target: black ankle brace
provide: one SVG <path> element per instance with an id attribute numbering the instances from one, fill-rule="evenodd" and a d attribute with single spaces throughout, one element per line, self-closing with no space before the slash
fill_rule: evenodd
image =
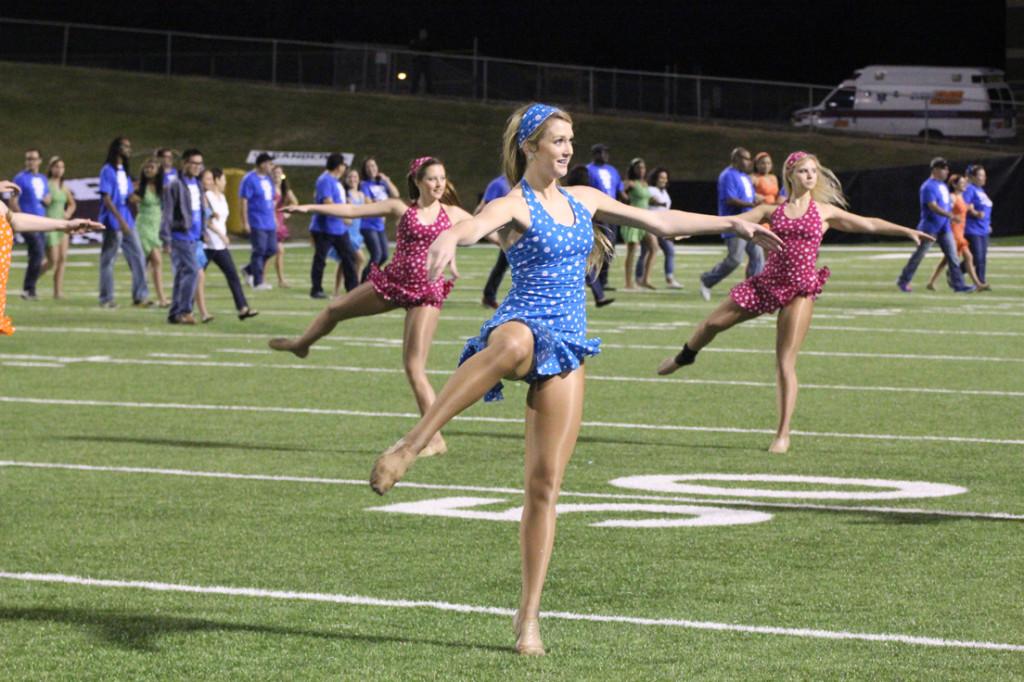
<path id="1" fill-rule="evenodd" d="M 674 358 L 676 365 L 683 366 L 693 364 L 699 351 L 695 351 L 689 348 L 685 343 L 683 348 Z"/>

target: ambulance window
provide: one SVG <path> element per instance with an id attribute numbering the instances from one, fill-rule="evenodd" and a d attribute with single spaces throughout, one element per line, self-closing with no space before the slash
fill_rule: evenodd
<path id="1" fill-rule="evenodd" d="M 828 109 L 852 109 L 854 105 L 854 100 L 855 90 L 851 88 L 844 88 L 836 91 L 826 100 L 825 104 Z"/>
<path id="2" fill-rule="evenodd" d="M 991 112 L 1000 114 L 1004 113 L 1012 115 L 1013 107 L 1012 95 L 1009 89 L 1005 88 L 989 88 L 987 91 L 990 102 Z"/>

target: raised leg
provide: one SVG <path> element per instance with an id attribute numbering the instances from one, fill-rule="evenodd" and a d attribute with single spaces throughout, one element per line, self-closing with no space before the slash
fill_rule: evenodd
<path id="1" fill-rule="evenodd" d="M 410 309 L 406 314 L 403 339 L 403 362 L 406 375 L 414 394 L 421 416 L 435 402 L 436 395 L 426 373 L 426 365 L 430 349 L 440 314 L 440 309 L 432 306 L 422 306 Z M 431 438 L 427 446 L 419 454 L 422 458 L 447 452 L 447 445 L 438 431 Z"/>
<path id="2" fill-rule="evenodd" d="M 741 307 L 730 298 L 726 298 L 705 320 L 700 323 L 684 347 L 694 354 L 706 346 L 720 333 L 739 323 L 758 317 L 758 313 L 751 312 Z M 673 373 L 686 363 L 679 362 L 681 353 L 663 360 L 656 371 L 660 375 L 667 375 Z"/>
<path id="3" fill-rule="evenodd" d="M 300 337 L 292 338 L 281 337 L 273 338 L 269 341 L 269 347 L 275 350 L 289 351 L 301 358 L 307 357 L 311 345 L 324 336 L 328 335 L 340 322 L 349 319 L 377 314 L 392 310 L 397 307 L 380 296 L 370 283 L 364 283 L 345 295 L 332 301 L 318 314 Z"/>
<path id="4" fill-rule="evenodd" d="M 370 481 L 371 487 L 382 496 L 398 482 L 436 433 L 455 416 L 484 396 L 502 378 L 520 378 L 532 369 L 534 341 L 532 331 L 521 322 L 511 321 L 501 325 L 492 332 L 485 349 L 471 357 L 459 367 L 442 389 L 436 400 L 431 404 L 417 424 L 401 439 L 379 457 L 373 468 Z"/>
<path id="5" fill-rule="evenodd" d="M 776 358 L 777 362 L 777 393 L 779 413 L 779 423 L 776 437 L 769 448 L 769 452 L 780 454 L 788 451 L 790 442 L 790 424 L 797 400 L 798 386 L 796 371 L 797 356 L 811 322 L 814 304 L 813 299 L 801 296 L 796 298 L 779 312 L 777 326 Z"/>
<path id="6" fill-rule="evenodd" d="M 527 399 L 524 504 L 520 527 L 520 540 L 522 560 L 522 592 L 517 618 L 517 636 L 516 649 L 520 654 L 543 655 L 544 649 L 540 636 L 538 618 L 542 593 L 554 543 L 556 526 L 556 506 L 565 470 L 576 444 L 582 417 L 585 370 L 581 367 L 565 375 L 557 376 L 532 384 Z"/>

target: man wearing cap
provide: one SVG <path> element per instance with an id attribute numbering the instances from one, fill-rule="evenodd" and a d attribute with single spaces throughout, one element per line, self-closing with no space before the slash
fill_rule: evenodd
<path id="1" fill-rule="evenodd" d="M 949 174 L 949 163 L 942 157 L 936 157 L 930 162 L 931 175 L 921 186 L 919 191 L 921 214 L 917 229 L 934 236 L 950 265 L 948 272 L 950 285 L 956 293 L 969 293 L 975 291 L 976 287 L 965 284 L 961 270 L 955 265 L 960 263 L 950 225 L 952 202 L 946 182 Z M 906 293 L 911 293 L 910 283 L 918 267 L 931 246 L 932 241 L 922 241 L 908 261 L 897 282 L 898 289 Z"/>
<path id="2" fill-rule="evenodd" d="M 263 281 L 265 261 L 273 257 L 277 252 L 276 225 L 274 210 L 274 186 L 270 175 L 273 164 L 273 156 L 262 151 L 256 158 L 254 169 L 245 175 L 240 186 L 239 194 L 241 201 L 241 215 L 243 231 L 250 236 L 252 250 L 250 263 L 242 269 L 246 282 L 257 289 L 270 289 L 271 285 Z"/>
<path id="3" fill-rule="evenodd" d="M 753 167 L 752 154 L 744 147 L 737 147 L 731 151 L 731 164 L 720 173 L 717 184 L 718 204 L 718 215 L 723 216 L 739 215 L 759 204 L 750 176 Z M 711 269 L 700 276 L 700 295 L 707 302 L 711 297 L 711 288 L 731 274 L 742 263 L 742 256 L 745 251 L 748 259 L 746 278 L 759 274 L 764 268 L 764 253 L 760 246 L 730 233 L 723 233 L 722 237 L 726 243 L 728 255 Z"/>
<path id="4" fill-rule="evenodd" d="M 621 177 L 616 168 L 610 164 L 609 146 L 599 142 L 591 147 L 593 161 L 586 166 L 591 186 L 601 191 L 614 199 L 628 203 Z M 611 257 L 604 262 L 597 279 L 602 289 L 614 291 L 614 287 L 608 286 L 608 274 Z M 605 234 L 614 246 L 619 226 L 595 223 Z"/>

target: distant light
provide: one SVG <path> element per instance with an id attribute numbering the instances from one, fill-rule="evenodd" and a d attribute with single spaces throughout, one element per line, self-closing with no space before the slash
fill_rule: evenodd
<path id="1" fill-rule="evenodd" d="M 406 72 L 398 72 L 397 75 L 397 79 L 400 80 L 406 80 L 407 76 Z"/>

